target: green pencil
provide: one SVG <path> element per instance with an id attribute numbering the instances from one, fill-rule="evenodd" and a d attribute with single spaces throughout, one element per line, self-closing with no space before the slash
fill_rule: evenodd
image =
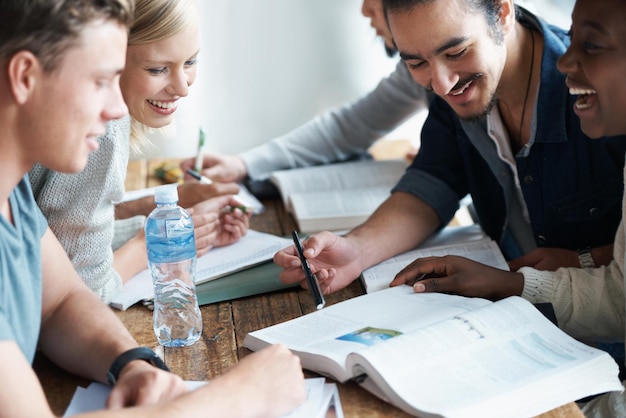
<path id="1" fill-rule="evenodd" d="M 204 145 L 205 139 L 205 134 L 202 128 L 200 126 L 199 131 L 198 148 L 194 168 L 196 172 L 200 173 L 202 169 L 202 164 L 203 160 L 202 151 Z"/>

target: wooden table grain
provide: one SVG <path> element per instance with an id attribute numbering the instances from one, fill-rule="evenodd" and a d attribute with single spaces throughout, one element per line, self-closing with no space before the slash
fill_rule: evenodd
<path id="1" fill-rule="evenodd" d="M 125 311 L 114 311 L 140 345 L 152 347 L 165 361 L 172 370 L 186 380 L 210 380 L 223 373 L 251 352 L 242 346 L 244 338 L 248 332 L 292 319 L 316 310 L 307 291 L 297 288 L 292 288 L 275 292 L 202 306 L 203 332 L 201 339 L 191 347 L 181 348 L 164 348 L 158 345 L 152 327 L 152 313 L 140 304 L 133 306 Z M 62 415 L 70 401 L 77 386 L 86 386 L 88 382 L 58 368 L 38 352 L 34 365 L 54 414 Z M 410 417 L 406 413 L 382 401 L 352 382 L 337 384 L 345 418 Z M 285 210 L 279 199 L 263 202 L 267 209 L 264 213 L 251 217 L 251 229 L 284 236 L 288 236 L 295 227 L 293 219 Z M 159 160 L 143 161 L 130 161 L 126 183 L 127 191 L 161 184 L 160 180 L 152 175 L 153 169 L 163 162 Z M 351 286 L 326 298 L 327 306 L 364 293 L 361 283 L 355 281 Z M 570 403 L 541 415 L 542 418 L 584 417 L 575 403 Z M 314 377 L 314 373 L 306 372 L 307 377 Z"/>

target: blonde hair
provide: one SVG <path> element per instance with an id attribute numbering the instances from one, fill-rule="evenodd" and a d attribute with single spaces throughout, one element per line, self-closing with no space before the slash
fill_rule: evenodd
<path id="1" fill-rule="evenodd" d="M 128 45 L 142 45 L 160 41 L 171 37 L 181 32 L 198 21 L 198 10 L 195 0 L 136 0 L 134 18 L 130 28 L 128 40 Z M 168 136 L 174 132 L 173 124 L 160 128 L 151 128 L 135 120 L 131 114 L 131 124 L 130 147 L 135 152 L 140 152 L 149 149 L 151 145 L 146 135 L 159 131 L 162 135 Z"/>

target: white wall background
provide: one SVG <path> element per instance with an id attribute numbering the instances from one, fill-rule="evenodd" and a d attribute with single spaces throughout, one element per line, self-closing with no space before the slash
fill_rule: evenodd
<path id="1" fill-rule="evenodd" d="M 187 156 L 195 154 L 199 126 L 203 125 L 207 140 L 205 149 L 225 153 L 236 153 L 257 145 L 296 127 L 328 108 L 353 99 L 374 87 L 380 78 L 392 71 L 395 61 L 385 57 L 381 41 L 377 39 L 367 20 L 360 14 L 361 0 L 198 0 L 201 15 L 201 52 L 199 56 L 198 77 L 187 98 L 182 100 L 176 116 L 176 140 L 156 138 L 158 150 L 152 156 Z"/>
<path id="2" fill-rule="evenodd" d="M 356 98 L 372 89 L 380 79 L 393 70 L 396 60 L 387 58 L 368 20 L 360 14 L 362 0 L 197 0 L 201 15 L 201 50 L 198 67 L 198 77 L 187 98 L 183 99 L 177 112 L 174 138 L 154 137 L 155 148 L 147 157 L 188 157 L 196 153 L 199 126 L 203 127 L 206 133 L 205 150 L 224 153 L 238 153 L 287 132 L 326 110 Z M 573 0 L 527 0 L 517 1 L 563 27 L 568 27 Z M 393 132 L 391 137 L 418 139 L 420 122 L 419 117 Z"/>

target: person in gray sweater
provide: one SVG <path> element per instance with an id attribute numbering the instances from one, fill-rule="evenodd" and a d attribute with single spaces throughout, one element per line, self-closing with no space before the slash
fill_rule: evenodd
<path id="1" fill-rule="evenodd" d="M 212 179 L 222 181 L 241 181 L 247 178 L 254 180 L 264 180 L 274 171 L 343 161 L 365 153 L 372 144 L 390 132 L 418 112 L 428 108 L 428 95 L 425 89 L 414 82 L 404 63 L 399 61 L 394 71 L 380 82 L 373 90 L 361 98 L 325 113 L 284 135 L 238 155 L 205 154 L 203 161 L 203 174 Z M 384 41 L 385 48 L 390 56 L 395 55 L 395 49 L 382 10 L 382 0 L 363 0 L 362 14 L 371 19 L 371 25 Z M 182 169 L 193 168 L 194 158 L 182 162 Z"/>

